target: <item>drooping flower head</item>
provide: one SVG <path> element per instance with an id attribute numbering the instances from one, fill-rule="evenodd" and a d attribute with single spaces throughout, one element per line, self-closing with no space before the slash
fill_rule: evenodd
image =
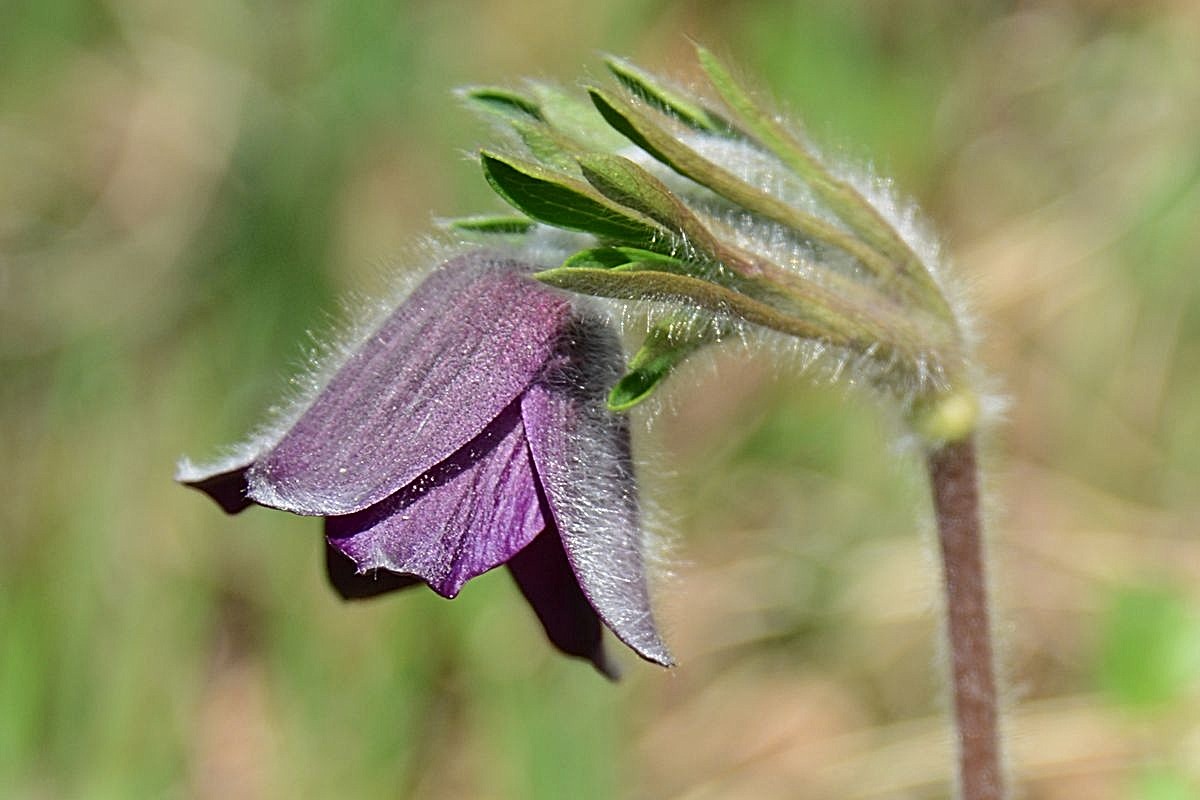
<path id="1" fill-rule="evenodd" d="M 1001 797 L 994 694 L 973 443 L 983 408 L 969 325 L 940 268 L 940 253 L 881 182 L 826 160 L 804 135 L 764 108 L 711 53 L 696 51 L 709 89 L 695 95 L 615 58 L 607 63 L 618 86 L 588 88 L 591 110 L 550 87 L 533 84 L 530 95 L 485 86 L 464 96 L 501 118 L 514 135 L 505 147 L 480 151 L 481 165 L 492 188 L 520 214 L 460 219 L 454 227 L 474 234 L 571 232 L 567 257 L 543 269 L 473 255 L 446 264 L 359 347 L 287 430 L 240 460 L 211 470 L 182 469 L 180 479 L 208 493 L 232 513 L 254 503 L 325 518 L 330 578 L 345 597 L 369 596 L 422 581 L 447 598 L 484 571 L 506 563 L 555 645 L 613 674 L 600 643 L 603 624 L 647 660 L 671 663 L 650 615 L 626 422 L 615 414 L 645 400 L 694 352 L 733 337 L 782 339 L 808 363 L 828 357 L 830 378 L 869 386 L 885 397 L 926 452 L 946 569 L 964 797 Z M 546 286 L 645 308 L 646 334 L 625 375 L 614 335 Z"/>
<path id="2" fill-rule="evenodd" d="M 627 421 L 606 409 L 605 395 L 624 367 L 618 340 L 599 319 L 577 311 L 564 296 L 528 277 L 534 266 L 474 252 L 447 262 L 431 274 L 346 360 L 288 428 L 236 462 L 205 470 L 183 463 L 176 479 L 205 492 L 231 514 L 255 504 L 325 518 L 329 577 L 344 598 L 365 597 L 423 582 L 443 597 L 454 598 L 468 580 L 506 564 L 555 647 L 591 661 L 604 674 L 616 676 L 602 645 L 602 624 L 645 659 L 668 666 L 673 662 L 657 631 L 649 606 L 638 504 Z"/>

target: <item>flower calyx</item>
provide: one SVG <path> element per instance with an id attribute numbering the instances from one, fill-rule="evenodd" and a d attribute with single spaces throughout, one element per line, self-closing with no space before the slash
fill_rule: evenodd
<path id="1" fill-rule="evenodd" d="M 533 224 L 590 234 L 594 242 L 535 278 L 572 292 L 668 307 L 663 317 L 652 321 L 648 335 L 610 399 L 610 407 L 621 411 L 649 397 L 677 365 L 699 350 L 749 326 L 764 328 L 809 342 L 863 368 L 868 383 L 900 399 L 914 430 L 928 441 L 942 440 L 975 423 L 979 403 L 971 391 L 963 326 L 936 273 L 937 255 L 895 210 L 895 201 L 874 185 L 824 161 L 806 139 L 763 108 L 711 52 L 696 49 L 707 84 L 700 94 L 677 88 L 618 58 L 606 61 L 616 86 L 588 88 L 588 104 L 536 83 L 525 93 L 479 87 L 464 94 L 473 105 L 494 113 L 515 132 L 520 155 L 488 149 L 479 154 L 485 175 L 499 195 Z M 704 324 L 683 326 L 679 321 L 700 318 Z"/>

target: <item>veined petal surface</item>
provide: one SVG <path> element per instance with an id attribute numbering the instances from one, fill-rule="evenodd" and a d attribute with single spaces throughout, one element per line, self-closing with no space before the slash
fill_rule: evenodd
<path id="1" fill-rule="evenodd" d="M 247 469 L 248 495 L 256 503 L 302 514 L 331 516 L 356 512 L 380 502 L 465 446 L 507 407 L 542 370 L 571 309 L 564 298 L 527 277 L 530 266 L 477 253 L 456 258 L 439 268 L 352 354 L 282 439 Z"/>
<path id="2" fill-rule="evenodd" d="M 547 526 L 541 508 L 518 403 L 513 403 L 482 433 L 454 455 L 384 501 L 355 514 L 327 517 L 325 528 L 329 543 L 356 563 L 359 573 L 380 569 L 421 578 L 440 595 L 453 598 L 467 581 L 505 562 L 532 541 Z"/>
<path id="3" fill-rule="evenodd" d="M 652 615 L 646 575 L 640 517 L 627 417 L 610 413 L 605 406 L 606 394 L 622 368 L 621 352 L 614 334 L 594 319 L 580 319 L 560 341 L 563 360 L 560 367 L 529 388 L 522 401 L 522 413 L 537 476 L 562 541 L 566 557 L 586 598 L 616 636 L 646 659 L 669 667 L 674 662 L 658 631 Z"/>

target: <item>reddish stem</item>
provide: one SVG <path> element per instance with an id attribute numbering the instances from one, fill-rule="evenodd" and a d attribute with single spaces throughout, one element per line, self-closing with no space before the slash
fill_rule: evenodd
<path id="1" fill-rule="evenodd" d="M 927 455 L 945 577 L 948 629 L 953 665 L 953 696 L 959 742 L 959 780 L 962 800 L 1001 800 L 1003 793 L 998 734 L 998 709 L 987 592 L 974 441 L 970 439 L 941 446 Z"/>

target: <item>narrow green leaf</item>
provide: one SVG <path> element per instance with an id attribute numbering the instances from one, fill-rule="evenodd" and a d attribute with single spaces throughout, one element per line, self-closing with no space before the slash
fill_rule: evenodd
<path id="1" fill-rule="evenodd" d="M 752 98 L 720 60 L 704 47 L 696 46 L 697 58 L 713 86 L 735 115 L 740 123 L 767 148 L 818 190 L 820 185 L 828 184 L 832 178 L 816 158 Z"/>
<path id="2" fill-rule="evenodd" d="M 804 279 L 768 263 L 764 272 L 749 273 L 746 262 L 738 265 L 740 272 L 724 268 L 728 261 L 706 263 L 669 258 L 637 259 L 618 248 L 600 248 L 567 260 L 562 267 L 534 276 L 578 292 L 622 299 L 666 300 L 683 299 L 711 312 L 739 317 L 775 330 L 803 337 L 815 332 L 814 337 L 834 344 L 863 345 L 861 350 L 885 362 L 895 357 L 914 368 L 930 357 L 942 364 L 959 363 L 957 340 L 941 321 L 920 310 L 902 308 L 870 287 L 844 279 L 835 273 L 825 276 L 834 286 Z M 593 273 L 608 272 L 615 276 L 637 274 L 639 278 L 615 278 L 607 284 Z M 645 294 L 610 294 L 605 291 L 631 290 L 642 287 Z M 668 293 L 656 299 L 652 294 L 660 290 Z M 742 258 L 739 251 L 728 258 Z M 558 273 L 577 272 L 574 277 Z"/>
<path id="3" fill-rule="evenodd" d="M 678 235 L 681 242 L 686 243 L 689 255 L 693 260 L 689 272 L 709 280 L 743 291 L 747 288 L 737 284 L 778 271 L 778 267 L 728 242 L 726 237 L 715 235 L 707 222 L 694 213 L 681 199 L 656 177 L 639 165 L 621 156 L 606 154 L 589 154 L 578 159 L 584 177 L 603 195 L 652 219 Z"/>
<path id="4" fill-rule="evenodd" d="M 545 165 L 567 174 L 578 174 L 574 153 L 583 148 L 562 134 L 544 124 L 520 119 L 512 119 L 508 122 L 533 156 Z"/>
<path id="5" fill-rule="evenodd" d="M 532 276 L 548 284 L 579 293 L 615 299 L 658 302 L 681 301 L 715 314 L 741 320 L 794 336 L 819 340 L 835 345 L 866 347 L 866 343 L 859 341 L 827 324 L 783 312 L 765 303 L 730 289 L 692 276 L 649 269 L 637 269 L 631 265 L 617 269 L 562 267 L 536 273 Z"/>
<path id="6" fill-rule="evenodd" d="M 463 90 L 460 94 L 476 108 L 495 115 L 506 122 L 514 131 L 525 145 L 531 155 L 539 161 L 558 170 L 569 173 L 576 172 L 576 167 L 572 153 L 584 149 L 565 134 L 549 126 L 538 102 L 525 96 L 509 90 L 492 87 L 471 87 Z"/>
<path id="7" fill-rule="evenodd" d="M 791 308 L 801 308 L 807 303 L 810 317 L 828 313 L 845 305 L 815 282 L 804 280 L 791 271 L 740 248 L 730 242 L 728 236 L 718 235 L 657 178 L 635 163 L 620 156 L 604 154 L 590 154 L 579 158 L 584 177 L 605 196 L 653 219 L 677 234 L 694 252 L 694 261 L 686 272 L 762 300 L 784 299 L 777 288 L 784 285 L 790 293 L 785 297 L 795 302 L 784 302 Z M 831 272 L 826 279 L 836 282 L 846 280 Z"/>
<path id="8" fill-rule="evenodd" d="M 600 90 L 590 88 L 589 92 L 597 109 L 610 124 L 653 157 L 678 173 L 715 192 L 735 205 L 792 229 L 802 236 L 834 247 L 856 258 L 875 274 L 887 275 L 894 271 L 892 265 L 871 247 L 837 226 L 813 215 L 808 214 L 749 184 L 701 155 L 657 123 L 651 116 L 622 98 L 608 96 Z"/>
<path id="9" fill-rule="evenodd" d="M 530 88 L 548 125 L 573 141 L 587 143 L 587 149 L 610 152 L 626 146 L 625 139 L 597 117 L 591 104 L 553 85 L 533 82 Z"/>
<path id="10" fill-rule="evenodd" d="M 641 127 L 631 118 L 637 116 L 631 104 L 619 100 L 594 87 L 588 87 L 588 93 L 595 108 L 609 125 L 640 148 L 661 162 L 679 171 L 671 162 L 671 156 L 665 153 L 659 145 L 665 143 L 661 140 L 674 137 L 664 132 L 662 136 L 646 136 L 641 129 L 654 127 L 648 118 Z"/>
<path id="11" fill-rule="evenodd" d="M 630 243 L 650 249 L 662 249 L 672 238 L 666 231 L 649 219 L 608 199 L 587 183 L 539 165 L 485 151 L 481 153 L 481 161 L 487 181 L 511 205 L 536 220 L 566 229 L 587 232 L 601 237 Z"/>
<path id="12" fill-rule="evenodd" d="M 526 234 L 537 224 L 532 220 L 524 217 L 495 215 L 489 216 L 465 217 L 448 220 L 445 224 L 456 230 L 469 233 L 490 234 Z"/>
<path id="13" fill-rule="evenodd" d="M 690 238 L 709 240 L 711 236 L 685 204 L 662 182 L 639 165 L 621 156 L 609 154 L 593 153 L 577 157 L 577 161 L 586 180 L 606 197 L 649 217 L 657 222 Z"/>
<path id="14" fill-rule="evenodd" d="M 689 317 L 673 314 L 656 323 L 631 361 L 627 372 L 614 386 L 610 392 L 607 403 L 611 411 L 625 411 L 642 402 L 688 357 L 703 346 L 719 340 L 730 334 L 732 326 L 727 320 L 709 317 L 698 324 Z"/>
<path id="15" fill-rule="evenodd" d="M 738 122 L 765 147 L 811 186 L 813 190 L 844 223 L 890 263 L 889 271 L 877 273 L 885 279 L 898 272 L 912 278 L 918 290 L 918 297 L 946 319 L 953 319 L 953 315 L 927 269 L 901 236 L 857 190 L 832 174 L 800 140 L 761 107 L 712 53 L 698 45 L 697 55 L 714 88 L 734 113 Z"/>
<path id="16" fill-rule="evenodd" d="M 739 135 L 730 122 L 711 110 L 691 101 L 683 95 L 664 86 L 652 76 L 624 59 L 609 57 L 605 62 L 608 69 L 626 89 L 649 104 L 691 128 L 716 135 L 734 137 Z"/>
<path id="17" fill-rule="evenodd" d="M 579 251 L 564 261 L 562 267 L 583 267 L 613 269 L 638 264 L 656 265 L 666 271 L 680 271 L 685 263 L 671 256 L 637 248 L 625 247 L 603 247 Z"/>
<path id="18" fill-rule="evenodd" d="M 686 355 L 682 355 L 678 361 L 674 360 L 674 353 L 668 353 L 636 370 L 631 370 L 621 377 L 610 391 L 607 400 L 607 406 L 610 411 L 621 412 L 628 410 L 648 399 L 659 385 Z"/>
<path id="19" fill-rule="evenodd" d="M 546 122 L 541 110 L 536 101 L 510 90 L 494 87 L 483 86 L 479 87 L 465 87 L 460 94 L 478 108 L 501 115 L 506 118 L 531 119 L 541 122 Z"/>

